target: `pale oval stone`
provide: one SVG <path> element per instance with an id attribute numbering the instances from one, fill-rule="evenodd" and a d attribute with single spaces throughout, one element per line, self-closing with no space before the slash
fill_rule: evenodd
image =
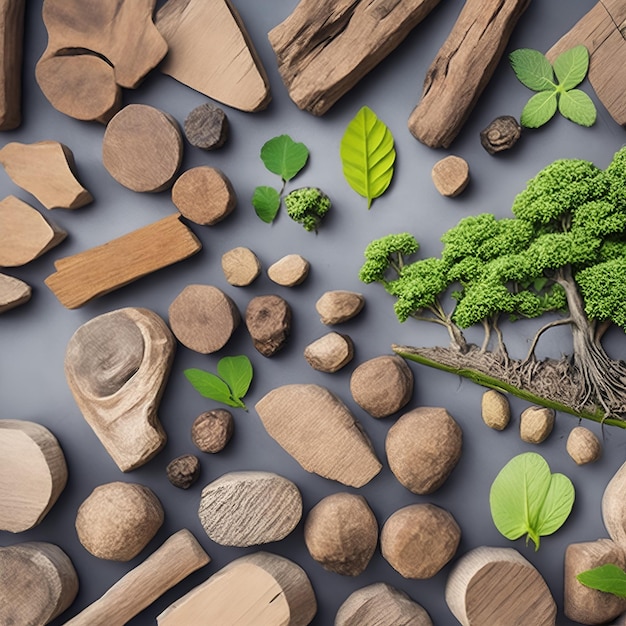
<path id="1" fill-rule="evenodd" d="M 305 258 L 298 254 L 291 254 L 283 257 L 270 266 L 267 271 L 268 276 L 272 281 L 281 286 L 290 287 L 296 286 L 302 283 L 308 276 L 310 269 L 310 264 Z"/>
<path id="2" fill-rule="evenodd" d="M 491 428 L 500 431 L 504 429 L 509 424 L 511 415 L 510 405 L 505 395 L 493 389 L 485 392 L 482 397 L 481 407 L 482 417 L 485 424 Z"/>
<path id="3" fill-rule="evenodd" d="M 520 419 L 520 436 L 522 440 L 528 443 L 538 444 L 543 442 L 552 432 L 555 420 L 555 411 L 550 408 L 534 406 L 528 408 L 522 412 Z"/>
<path id="4" fill-rule="evenodd" d="M 594 462 L 600 458 L 602 451 L 602 447 L 599 439 L 590 429 L 579 426 L 572 429 L 568 437 L 566 445 L 566 449 L 571 458 L 575 461 L 577 465 L 582 465 Z"/>
<path id="5" fill-rule="evenodd" d="M 198 514 L 203 527 L 210 539 L 221 545 L 243 547 L 263 544 L 283 539 L 295 528 L 302 516 L 302 501 L 300 492 L 293 482 L 275 473 L 259 471 L 240 471 L 227 473 L 203 488 Z"/>
<path id="6" fill-rule="evenodd" d="M 390 468 L 400 483 L 412 492 L 418 494 L 431 494 L 445 482 L 460 458 L 462 450 L 462 430 L 456 422 L 444 408 L 419 407 L 401 416 L 389 429 L 385 444 L 387 456 Z"/>
<path id="7" fill-rule="evenodd" d="M 228 251 L 222 255 L 221 263 L 223 272 L 228 283 L 234 286 L 249 286 L 260 275 L 261 269 L 261 264 L 255 253 L 251 250 L 245 247 L 237 247 Z"/>
<path id="8" fill-rule="evenodd" d="M 315 306 L 318 313 L 323 324 L 330 325 L 342 323 L 356 316 L 362 309 L 365 303 L 364 297 L 360 294 L 355 292 L 342 290 L 326 291 L 318 300 Z"/>
<path id="9" fill-rule="evenodd" d="M 342 368 L 350 362 L 354 355 L 354 345 L 350 337 L 346 335 L 334 332 L 330 332 L 316 340 L 307 346 L 304 351 L 304 357 L 312 368 L 327 373 L 333 373 Z"/>
<path id="10" fill-rule="evenodd" d="M 608 483 L 603 494 L 602 501 L 602 516 L 605 527 L 610 538 L 626 550 L 626 462 L 620 466 Z"/>

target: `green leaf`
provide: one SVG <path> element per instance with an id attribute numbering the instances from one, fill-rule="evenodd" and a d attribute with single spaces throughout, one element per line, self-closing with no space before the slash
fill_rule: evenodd
<path id="1" fill-rule="evenodd" d="M 615 595 L 626 599 L 626 572 L 619 567 L 613 564 L 606 564 L 601 566 L 582 572 L 576 576 L 577 580 L 582 584 L 590 588 Z"/>
<path id="2" fill-rule="evenodd" d="M 559 102 L 559 110 L 563 116 L 580 125 L 588 127 L 593 125 L 596 120 L 596 109 L 594 104 L 590 97 L 583 91 L 577 89 L 573 89 L 560 95 Z"/>
<path id="3" fill-rule="evenodd" d="M 369 210 L 372 200 L 383 194 L 392 180 L 396 155 L 392 133 L 384 123 L 376 115 L 372 110 L 364 105 L 348 125 L 340 143 L 340 153 L 344 175 L 347 181 L 354 191 L 367 199 Z"/>
<path id="4" fill-rule="evenodd" d="M 557 91 L 543 91 L 532 96 L 525 106 L 521 114 L 520 123 L 527 128 L 537 128 L 543 125 L 553 117 L 557 109 Z"/>
<path id="5" fill-rule="evenodd" d="M 559 90 L 565 92 L 575 87 L 582 82 L 586 75 L 589 67 L 589 53 L 587 49 L 584 45 L 578 45 L 560 54 L 555 60 L 553 64 L 554 71 L 559 82 Z"/>
<path id="6" fill-rule="evenodd" d="M 539 549 L 540 537 L 552 534 L 561 527 L 571 512 L 575 497 L 574 488 L 570 480 L 562 474 L 551 474 L 548 464 L 538 453 L 528 452 L 517 456 L 507 463 L 494 480 L 490 492 L 490 505 L 492 517 L 497 529 L 508 539 L 515 540 L 526 534 L 535 544 L 535 550 Z"/>
<path id="7" fill-rule="evenodd" d="M 552 67 L 547 58 L 540 52 L 536 50 L 524 48 L 513 51 L 509 56 L 510 63 L 518 79 L 527 87 L 534 91 L 555 90 L 556 86 L 554 82 L 554 75 Z"/>
<path id="8" fill-rule="evenodd" d="M 253 370 L 252 365 L 248 357 L 244 355 L 224 357 L 218 361 L 217 367 L 217 371 L 219 375 L 227 384 L 230 388 L 233 398 L 241 400 L 247 393 L 253 377 Z"/>
<path id="9" fill-rule="evenodd" d="M 548 281 L 549 280 L 545 277 L 536 277 L 532 283 L 535 290 L 535 291 L 539 292 L 544 288 Z M 528 287 L 530 283 L 530 282 L 525 286 Z"/>
<path id="10" fill-rule="evenodd" d="M 255 188 L 252 199 L 252 203 L 255 209 L 257 216 L 263 221 L 270 224 L 275 219 L 279 209 L 281 200 L 279 192 L 274 188 L 267 186 L 259 186 Z"/>
<path id="11" fill-rule="evenodd" d="M 231 390 L 227 384 L 219 377 L 209 372 L 195 368 L 184 370 L 184 374 L 196 391 L 197 391 L 204 397 L 235 407 L 240 407 L 241 403 L 235 401 L 232 397 Z"/>
<path id="12" fill-rule="evenodd" d="M 302 143 L 296 143 L 289 135 L 281 135 L 268 140 L 262 147 L 260 153 L 261 159 L 268 170 L 278 175 L 285 181 L 292 179 L 304 166 L 308 160 L 309 152 L 308 148 Z"/>

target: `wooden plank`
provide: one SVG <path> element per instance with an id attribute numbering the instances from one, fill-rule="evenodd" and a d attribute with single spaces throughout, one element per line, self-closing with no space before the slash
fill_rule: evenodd
<path id="1" fill-rule="evenodd" d="M 0 131 L 17 128 L 21 123 L 21 84 L 23 45 L 24 15 L 25 0 L 0 0 L 0 48 L 2 52 L 0 59 Z"/>

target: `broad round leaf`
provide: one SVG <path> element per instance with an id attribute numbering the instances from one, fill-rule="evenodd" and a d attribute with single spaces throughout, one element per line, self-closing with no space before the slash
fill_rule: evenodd
<path id="1" fill-rule="evenodd" d="M 554 91 L 544 91 L 534 95 L 527 103 L 524 108 L 521 115 L 520 121 L 522 125 L 528 128 L 537 128 L 543 125 L 553 117 L 557 109 L 557 93 Z"/>
<path id="2" fill-rule="evenodd" d="M 288 135 L 281 135 L 267 141 L 261 148 L 260 156 L 266 168 L 270 171 L 278 175 L 285 181 L 287 181 L 294 177 L 304 166 L 308 159 L 309 151 L 303 143 L 297 143 Z"/>
<path id="3" fill-rule="evenodd" d="M 557 531 L 568 517 L 572 509 L 575 498 L 575 492 L 574 487 L 570 479 L 563 474 L 555 473 L 551 477 L 549 490 L 540 508 L 536 529 L 539 536 L 544 536 L 549 535 Z"/>
<path id="4" fill-rule="evenodd" d="M 587 73 L 589 65 L 589 53 L 587 49 L 584 45 L 578 45 L 564 52 L 557 57 L 553 64 L 554 71 L 559 82 L 560 90 L 567 91 L 575 87 L 582 82 Z"/>
<path id="5" fill-rule="evenodd" d="M 275 219 L 280 207 L 280 193 L 275 189 L 268 186 L 260 186 L 255 188 L 252 199 L 252 203 L 255 209 L 257 216 L 266 223 L 270 223 Z"/>
<path id="6" fill-rule="evenodd" d="M 217 371 L 220 377 L 227 383 L 231 390 L 234 398 L 241 399 L 246 395 L 253 377 L 253 369 L 249 358 L 245 355 L 224 357 L 218 361 L 217 367 Z"/>
<path id="7" fill-rule="evenodd" d="M 525 86 L 534 91 L 552 90 L 556 87 L 554 80 L 554 74 L 552 66 L 546 57 L 542 53 L 537 50 L 522 48 L 514 51 L 508 56 L 513 69 L 517 77 Z"/>
<path id="8" fill-rule="evenodd" d="M 615 595 L 619 597 L 626 598 L 626 572 L 616 565 L 608 563 L 592 569 L 581 572 L 576 577 L 578 581 L 587 587 Z"/>
<path id="9" fill-rule="evenodd" d="M 184 370 L 184 374 L 196 391 L 197 391 L 204 397 L 232 406 L 240 406 L 236 403 L 232 399 L 230 389 L 226 383 L 219 377 L 209 372 L 194 368 Z"/>
<path id="10" fill-rule="evenodd" d="M 595 106 L 590 97 L 583 91 L 577 89 L 574 89 L 562 94 L 559 99 L 559 110 L 563 116 L 580 125 L 587 127 L 591 126 L 595 123 L 597 114 Z"/>

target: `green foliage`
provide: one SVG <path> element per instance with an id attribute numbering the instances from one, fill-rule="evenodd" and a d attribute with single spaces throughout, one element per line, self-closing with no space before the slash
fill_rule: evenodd
<path id="1" fill-rule="evenodd" d="M 510 540 L 515 540 L 526 534 L 526 544 L 531 539 L 537 551 L 540 546 L 540 537 L 552 534 L 562 526 L 570 514 L 575 498 L 574 486 L 566 476 L 558 473 L 552 474 L 546 461 L 538 453 L 528 452 L 517 456 L 507 463 L 496 477 L 491 487 L 489 499 L 493 521 L 500 533 Z"/>
<path id="2" fill-rule="evenodd" d="M 290 192 L 284 199 L 288 215 L 295 221 L 302 224 L 306 231 L 317 231 L 322 219 L 331 207 L 331 202 L 327 195 L 319 189 L 314 187 L 306 187 Z"/>
<path id="3" fill-rule="evenodd" d="M 606 564 L 581 572 L 576 577 L 580 583 L 590 588 L 615 595 L 622 598 L 626 598 L 626 572 L 621 568 L 614 564 Z"/>
<path id="4" fill-rule="evenodd" d="M 551 119 L 558 109 L 563 116 L 582 126 L 592 126 L 596 119 L 596 110 L 592 101 L 586 93 L 574 88 L 584 80 L 589 66 L 589 52 L 582 44 L 564 52 L 556 58 L 552 66 L 548 60 L 540 51 L 529 49 L 520 49 L 511 53 L 509 58 L 516 76 L 525 86 L 538 93 L 531 97 L 521 113 L 520 123 L 527 128 L 538 128 Z"/>
<path id="5" fill-rule="evenodd" d="M 255 188 L 252 199 L 252 203 L 255 209 L 257 216 L 263 221 L 270 224 L 275 219 L 280 207 L 281 198 L 279 192 L 274 188 L 267 186 L 259 186 Z"/>
<path id="6" fill-rule="evenodd" d="M 585 311 L 588 317 L 599 321 L 610 320 L 626 331 L 626 256 L 618 258 L 588 267 L 577 273 L 575 277 L 585 303 Z"/>
<path id="7" fill-rule="evenodd" d="M 369 243 L 364 252 L 366 260 L 359 273 L 360 280 L 365 283 L 384 282 L 386 274 L 390 268 L 399 273 L 405 262 L 405 258 L 418 251 L 419 245 L 415 237 L 406 232 L 398 234 L 391 234 L 373 241 Z"/>
<path id="8" fill-rule="evenodd" d="M 367 208 L 371 207 L 372 200 L 379 197 L 385 192 L 392 180 L 396 155 L 393 137 L 390 130 L 376 115 L 369 107 L 363 106 L 347 127 L 340 144 L 340 154 L 345 178 L 354 191 L 367 199 Z"/>

